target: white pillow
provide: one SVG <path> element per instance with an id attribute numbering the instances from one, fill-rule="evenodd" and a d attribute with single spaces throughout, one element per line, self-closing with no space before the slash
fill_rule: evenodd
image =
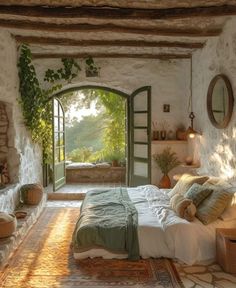
<path id="1" fill-rule="evenodd" d="M 75 162 L 73 163 L 72 163 L 66 166 L 66 169 L 81 169 L 85 168 L 83 169 L 90 168 L 94 168 L 95 166 L 95 165 L 91 163 L 81 162 Z"/>
<path id="2" fill-rule="evenodd" d="M 98 163 L 94 165 L 98 168 L 107 168 L 111 167 L 111 164 L 107 163 L 108 162 L 104 162 L 102 163 Z"/>

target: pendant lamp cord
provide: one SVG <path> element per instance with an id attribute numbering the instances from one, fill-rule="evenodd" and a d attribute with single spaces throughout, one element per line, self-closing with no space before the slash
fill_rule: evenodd
<path id="1" fill-rule="evenodd" d="M 188 111 L 190 111 L 189 117 L 191 121 L 191 128 L 193 128 L 193 120 L 195 117 L 194 112 L 193 114 L 192 103 L 192 56 L 191 54 L 190 63 L 190 94 L 188 106 Z"/>
<path id="2" fill-rule="evenodd" d="M 190 63 L 190 93 L 188 106 L 188 110 L 191 114 L 192 110 L 192 56 L 191 54 Z"/>

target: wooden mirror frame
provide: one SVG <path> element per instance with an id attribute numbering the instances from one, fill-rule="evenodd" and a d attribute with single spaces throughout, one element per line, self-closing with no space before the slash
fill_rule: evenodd
<path id="1" fill-rule="evenodd" d="M 216 128 L 221 129 L 226 128 L 232 116 L 234 100 L 232 87 L 228 77 L 223 74 L 218 74 L 210 82 L 207 94 L 207 108 L 208 116 L 211 122 Z M 228 96 L 228 111 L 222 123 L 218 123 L 215 119 L 212 109 L 212 94 L 217 81 L 220 80 L 218 79 L 222 79 L 224 81 L 227 88 Z"/>

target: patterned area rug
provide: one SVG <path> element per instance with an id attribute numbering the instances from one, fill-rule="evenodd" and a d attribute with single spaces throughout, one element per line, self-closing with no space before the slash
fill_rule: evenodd
<path id="1" fill-rule="evenodd" d="M 103 287 L 134 287 L 138 288 L 147 287 L 160 287 L 173 288 L 184 287 L 174 266 L 171 260 L 167 259 L 150 259 L 137 261 L 119 260 L 88 259 L 80 261 L 74 261 L 70 247 L 70 243 L 73 230 L 79 214 L 79 208 L 46 208 L 39 220 L 32 229 L 25 240 L 12 258 L 8 266 L 0 274 L 0 287 L 5 288 L 25 288 L 62 287 L 69 288 L 78 287 L 82 288 Z"/>

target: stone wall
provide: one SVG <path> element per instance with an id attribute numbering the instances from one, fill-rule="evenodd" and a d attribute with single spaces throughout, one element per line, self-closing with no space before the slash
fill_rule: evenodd
<path id="1" fill-rule="evenodd" d="M 0 102 L 0 163 L 4 163 L 2 162 L 6 161 L 8 152 L 8 138 L 7 131 L 8 133 L 9 122 L 6 110 L 6 104 L 5 106 L 4 102 Z"/>
<path id="2" fill-rule="evenodd" d="M 19 84 L 17 66 L 17 49 L 16 44 L 9 32 L 2 29 L 0 32 L 0 61 L 1 65 L 0 74 L 0 102 L 5 104 L 6 109 L 6 113 L 9 121 L 8 126 L 7 138 L 8 151 L 5 150 L 5 156 L 7 156 L 8 168 L 10 176 L 10 182 L 15 185 L 10 186 L 9 189 L 0 190 L 0 194 L 1 210 L 8 211 L 12 211 L 14 208 L 18 199 L 18 190 L 20 185 L 25 183 L 42 182 L 42 171 L 41 164 L 42 160 L 40 147 L 32 143 L 29 132 L 26 129 L 23 120 L 21 111 L 17 100 L 19 96 Z"/>
<path id="3" fill-rule="evenodd" d="M 208 86 L 213 77 L 218 74 L 225 74 L 231 82 L 234 95 L 236 98 L 236 33 L 235 29 L 236 25 L 236 20 L 231 19 L 225 26 L 223 32 L 219 37 L 208 40 L 206 45 L 203 50 L 200 50 L 194 54 L 193 59 L 193 105 L 196 116 L 195 123 L 195 128 L 202 131 L 202 136 L 197 139 L 194 144 L 195 150 L 194 149 L 195 158 L 200 158 L 201 164 L 200 172 L 235 180 L 236 174 L 236 160 L 235 156 L 236 150 L 236 129 L 235 125 L 236 117 L 235 109 L 234 109 L 232 118 L 227 128 L 225 129 L 216 129 L 211 123 L 208 117 L 206 103 Z"/>
<path id="4" fill-rule="evenodd" d="M 92 77 L 86 78 L 84 60 L 80 59 L 77 60 L 82 69 L 78 77 L 73 80 L 70 86 L 89 85 L 97 85 L 106 86 L 130 94 L 136 89 L 147 85 L 152 87 L 152 121 L 157 122 L 157 126 L 160 131 L 161 127 L 161 122 L 165 121 L 168 125 L 166 127 L 168 131 L 172 130 L 174 135 L 177 127 L 181 124 L 187 128 L 188 124 L 188 112 L 189 84 L 190 60 L 176 60 L 164 61 L 152 59 L 103 59 L 94 59 L 97 66 L 101 67 L 99 77 Z M 60 60 L 50 59 L 42 59 L 34 61 L 37 71 L 37 73 L 43 80 L 45 71 L 48 67 L 56 69 L 62 66 Z M 162 173 L 153 166 L 152 173 L 153 171 L 152 183 L 157 183 Z M 170 113 L 163 113 L 163 104 L 170 104 Z M 41 83 L 45 85 L 42 79 Z"/>
<path id="5" fill-rule="evenodd" d="M 164 119 L 168 124 L 168 130 L 176 130 L 176 127 L 180 124 L 187 126 L 188 122 L 188 114 L 187 110 L 188 106 L 189 88 L 189 72 L 190 67 L 189 60 L 174 60 L 164 61 L 152 59 L 105 59 L 99 58 L 94 60 L 97 66 L 100 67 L 100 73 L 99 77 L 86 77 L 85 72 L 85 61 L 81 59 L 77 60 L 82 69 L 77 78 L 73 79 L 70 86 L 87 85 L 97 85 L 106 86 L 130 94 L 135 90 L 143 86 L 152 86 L 152 120 L 158 122 L 158 127 L 160 130 L 160 124 Z M 42 59 L 34 61 L 37 73 L 40 79 L 44 79 L 44 72 L 49 68 L 59 69 L 62 65 L 60 60 L 50 59 Z M 163 113 L 163 104 L 170 104 L 170 113 Z M 47 87 L 43 80 L 40 82 Z"/>
<path id="6" fill-rule="evenodd" d="M 66 182 L 69 183 L 116 183 L 125 184 L 126 174 L 126 168 L 124 167 L 109 167 L 103 168 L 97 167 L 93 167 L 91 168 L 84 168 L 66 169 Z"/>

